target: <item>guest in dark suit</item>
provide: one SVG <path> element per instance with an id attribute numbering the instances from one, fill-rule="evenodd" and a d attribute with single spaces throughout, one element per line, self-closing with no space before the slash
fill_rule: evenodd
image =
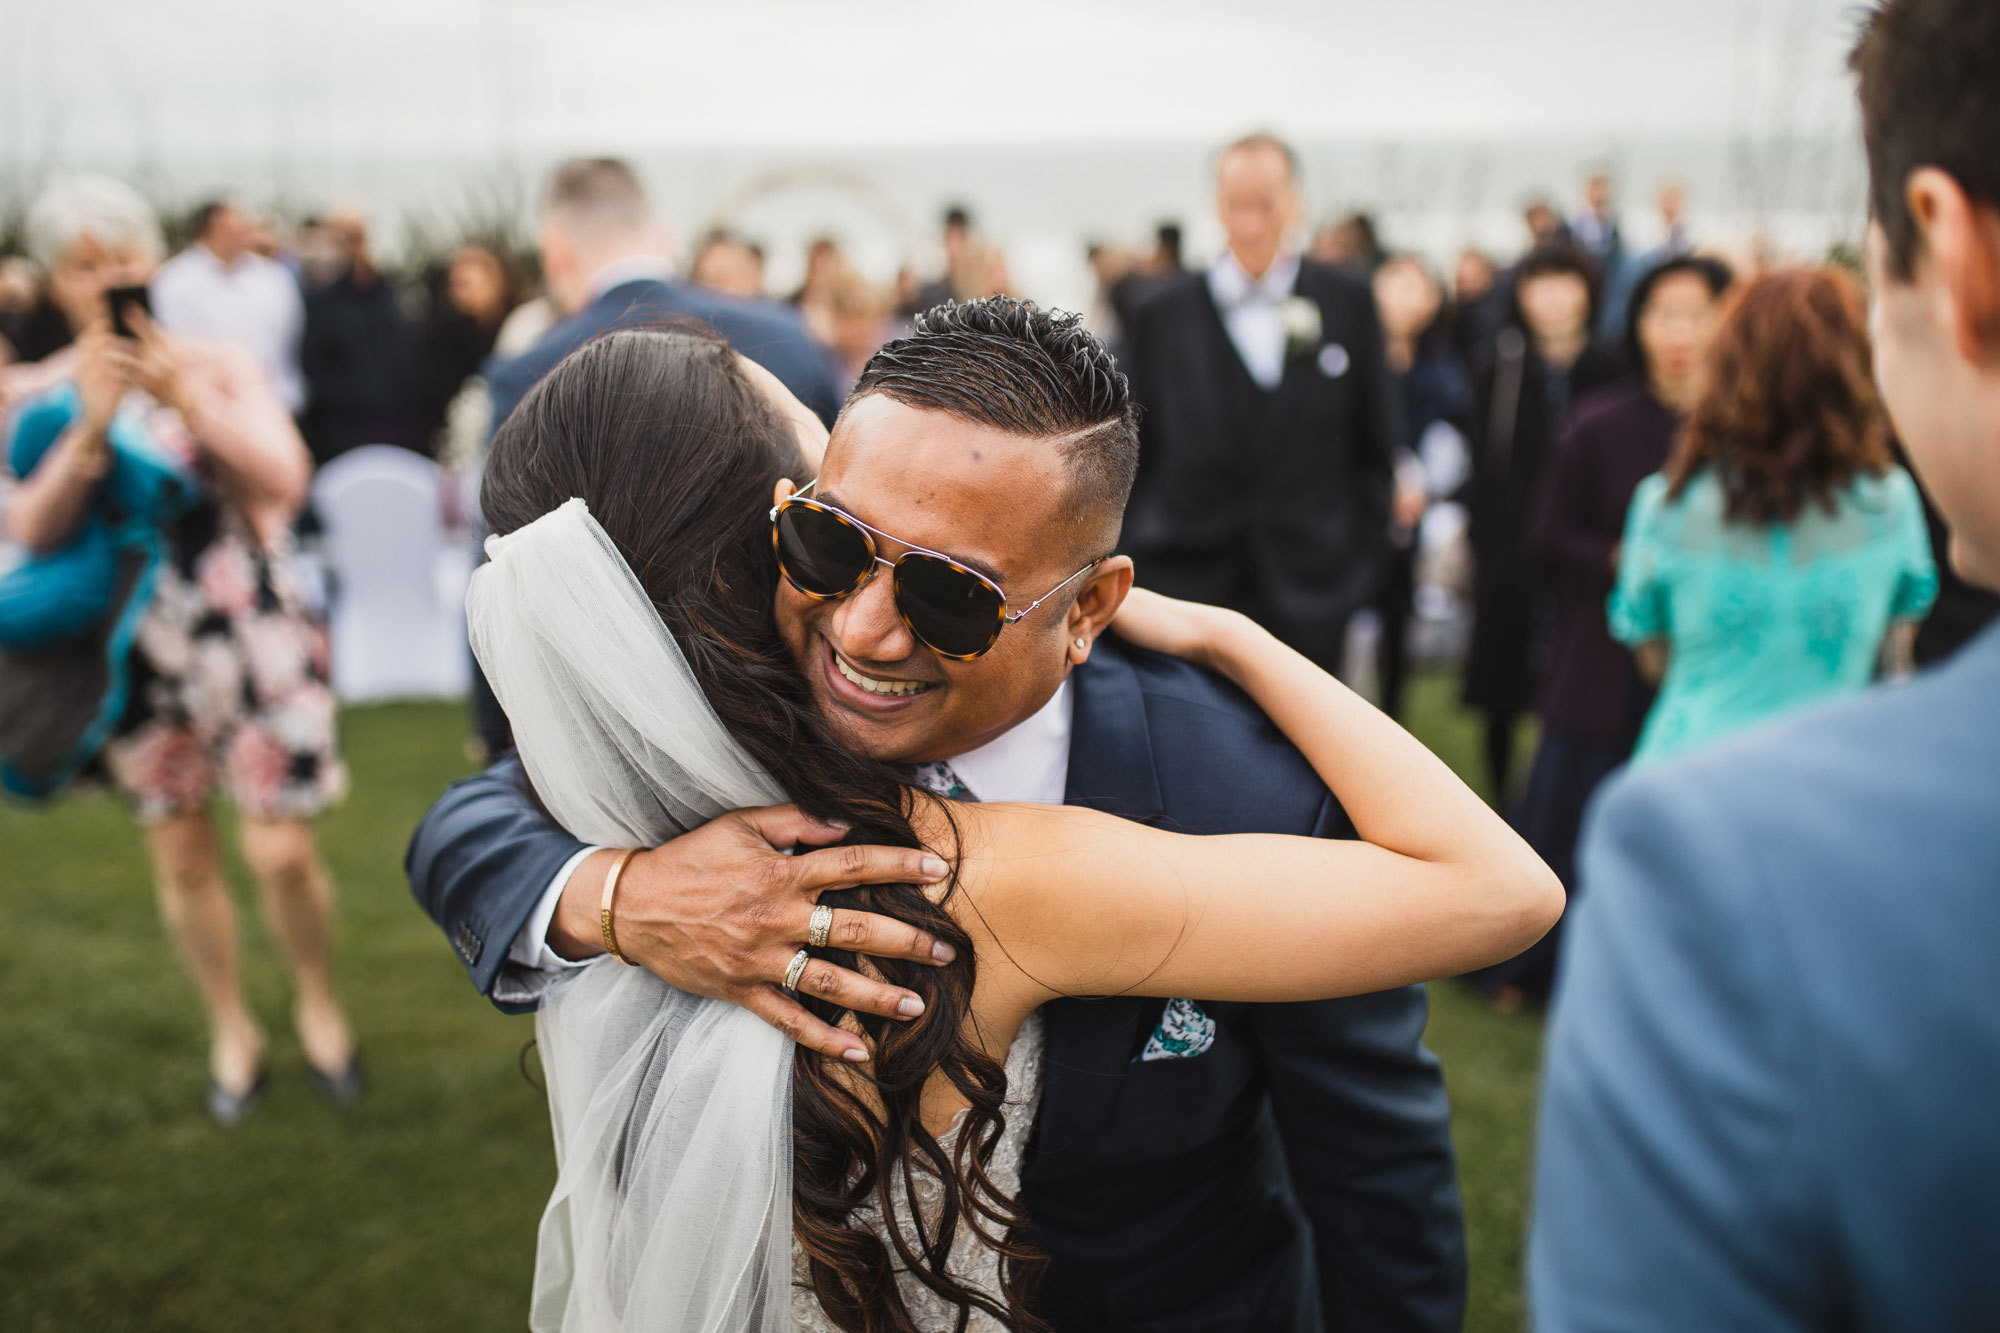
<path id="1" fill-rule="evenodd" d="M 1253 135 L 1224 150 L 1218 172 L 1218 208 L 1230 246 L 1208 271 L 1169 281 L 1136 308 L 1129 329 L 1130 371 L 1143 414 L 1140 472 L 1120 546 L 1137 561 L 1141 586 L 1243 611 L 1327 670 L 1340 669 L 1347 622 L 1375 593 L 1387 548 L 1394 449 L 1400 440 L 1397 405 L 1373 297 L 1366 282 L 1300 256 L 1292 242 L 1302 215 L 1292 151 L 1269 135 Z"/>
<path id="2" fill-rule="evenodd" d="M 1989 627 L 1948 661 L 1906 683 L 1851 697 L 1616 779 L 1594 808 L 1580 860 L 1589 889 L 1577 907 L 1548 1040 L 1529 1270 L 1535 1326 L 1544 1332 L 1991 1330 L 2000 1316 L 2000 1145 L 1992 1114 L 2000 1095 L 2000 1006 L 1993 1001 L 2000 917 L 2000 628 Z M 2000 174 L 2000 9 L 1986 0 L 1887 0 L 1869 18 L 1855 56 L 1875 215 L 1867 246 L 1876 378 L 1910 457 L 1951 529 L 1953 562 L 1968 581 L 2000 589 Z"/>
<path id="3" fill-rule="evenodd" d="M 638 324 L 694 320 L 707 326 L 743 354 L 767 369 L 828 424 L 841 407 L 837 378 L 827 354 L 812 341 L 797 313 L 775 301 L 730 298 L 677 279 L 665 254 L 664 236 L 638 177 L 626 163 L 613 159 L 581 159 L 564 164 L 550 180 L 543 198 L 540 242 L 545 278 L 558 305 L 570 313 L 523 356 L 487 365 L 496 429 L 532 386 L 566 355 L 602 331 Z"/>
<path id="4" fill-rule="evenodd" d="M 1628 758 L 1653 697 L 1629 650 L 1611 638 L 1606 617 L 1627 511 L 1638 483 L 1662 467 L 1698 391 L 1697 370 L 1714 324 L 1716 303 L 1732 276 L 1718 261 L 1687 257 L 1663 263 L 1642 280 L 1635 294 L 1635 317 L 1627 331 L 1626 354 L 1644 377 L 1591 393 L 1577 404 L 1546 476 L 1528 536 L 1531 557 L 1540 561 L 1553 591 L 1553 620 L 1548 661 L 1537 705 L 1542 734 L 1516 827 L 1574 893 L 1579 889 L 1572 863 L 1584 809 L 1600 782 Z M 1488 988 L 1507 1005 L 1547 1000 L 1556 956 L 1559 925 L 1526 953 L 1481 975 Z"/>
<path id="5" fill-rule="evenodd" d="M 1598 285 L 1589 261 L 1566 242 L 1538 248 L 1523 261 L 1514 278 L 1509 322 L 1496 339 L 1494 361 L 1477 371 L 1469 440 L 1473 469 L 1468 487 L 1469 537 L 1474 556 L 1473 627 L 1464 683 L 1464 702 L 1486 716 L 1486 754 L 1492 791 L 1503 809 L 1509 804 L 1515 726 L 1535 699 L 1549 616 L 1547 588 L 1525 549 L 1528 525 L 1554 438 L 1574 401 L 1627 375 L 1621 355 L 1591 342 L 1590 328 Z"/>
<path id="6" fill-rule="evenodd" d="M 1324 1330 L 1457 1330 L 1463 1318 L 1465 1258 L 1447 1099 L 1435 1058 L 1421 1046 L 1426 995 L 1413 988 L 1331 1002 L 1257 1005 L 1105 998 L 1060 1000 L 1046 1007 L 1045 1093 L 1022 1189 L 1036 1245 L 1053 1259 L 1039 1309 L 1061 1330 L 1314 1333 Z M 1090 627 L 1110 617 L 1101 583 L 1130 573 L 1115 556 L 1094 564 L 1072 608 L 1007 627 L 991 653 L 943 669 L 906 631 L 882 579 L 835 603 L 810 603 L 781 585 L 776 613 L 822 708 L 866 752 L 894 761 L 944 760 L 974 798 L 1060 801 L 1195 832 L 1266 831 L 1352 837 L 1347 817 L 1304 760 L 1240 692 L 1198 669 L 1093 636 Z M 1096 426 L 1036 417 L 1030 445 L 1089 444 L 1119 422 L 1129 449 L 1131 409 L 1115 366 L 1087 334 L 1003 299 L 953 310 L 950 325 L 892 344 L 870 365 L 826 453 L 821 489 L 890 531 L 949 547 L 954 530 L 993 533 L 990 558 L 1039 585 L 1053 546 L 1043 525 L 999 522 L 994 515 L 1036 513 L 975 412 L 1011 422 L 1001 440 L 1021 434 L 1024 395 L 1003 412 L 980 402 L 992 383 L 1027 380 L 1021 357 L 1048 357 L 1110 400 Z M 610 859 L 550 825 L 516 781 L 511 763 L 452 787 L 419 827 L 406 860 L 413 892 L 456 945 L 473 983 L 505 1007 L 526 1008 L 562 961 L 600 953 L 596 908 Z M 623 919 L 620 938 L 630 956 L 684 989 L 736 999 L 819 1051 L 839 1056 L 852 1040 L 763 987 L 762 948 L 709 955 L 713 919 L 760 945 L 771 928 L 767 894 L 744 887 L 809 880 L 825 887 L 914 878 L 914 852 L 850 847 L 785 859 L 766 842 L 797 842 L 796 823 L 764 834 L 736 814 L 638 856 L 617 889 Z M 927 682 L 916 707 L 875 708 L 837 663 L 853 660 L 889 680 Z M 1094 482 L 1062 513 L 1096 517 L 1089 548 L 1109 548 L 1123 495 Z M 971 332 L 949 380 L 928 371 L 924 340 Z M 891 394 L 922 391 L 921 409 Z"/>
<path id="7" fill-rule="evenodd" d="M 329 215 L 324 227 L 338 245 L 342 265 L 333 281 L 307 294 L 299 365 L 308 389 L 302 430 L 316 462 L 322 464 L 353 448 L 370 444 L 390 444 L 424 452 L 427 442 L 420 398 L 419 351 L 415 333 L 402 313 L 394 283 L 373 262 L 364 218 L 349 209 Z"/>
<path id="8" fill-rule="evenodd" d="M 549 296 L 568 314 L 523 355 L 489 361 L 484 372 L 492 399 L 491 422 L 496 430 L 541 377 L 588 340 L 616 327 L 692 321 L 705 325 L 742 354 L 767 369 L 828 425 L 839 411 L 842 394 L 831 358 L 809 335 L 797 310 L 774 301 L 732 298 L 677 279 L 665 254 L 665 238 L 639 178 L 629 165 L 616 159 L 577 159 L 562 165 L 551 178 L 542 197 L 540 249 Z M 472 690 L 474 722 L 486 754 L 498 756 L 513 746 L 504 715 L 475 665 Z"/>

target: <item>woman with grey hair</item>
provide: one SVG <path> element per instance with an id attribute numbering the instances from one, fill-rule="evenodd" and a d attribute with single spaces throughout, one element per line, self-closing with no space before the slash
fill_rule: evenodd
<path id="1" fill-rule="evenodd" d="M 311 462 L 295 427 L 254 358 L 238 347 L 167 337 L 133 301 L 118 313 L 137 336 L 116 335 L 106 293 L 147 280 L 163 249 L 153 212 L 134 190 L 108 177 L 72 176 L 51 185 L 29 210 L 27 234 L 75 342 L 39 363 L 0 371 L 0 408 L 8 411 L 8 463 L 20 480 L 5 503 L 13 538 L 38 555 L 60 552 L 100 522 L 120 449 L 138 448 L 186 474 L 194 502 L 144 536 L 154 554 L 144 608 L 123 667 L 127 697 L 95 759 L 133 806 L 149 841 L 164 918 L 193 975 L 211 1024 L 207 1109 L 221 1124 L 235 1125 L 254 1105 L 264 1079 L 264 1037 L 243 999 L 231 901 L 220 871 L 209 797 L 221 787 L 239 809 L 243 853 L 261 888 L 264 908 L 299 985 L 295 1027 L 321 1090 L 343 1105 L 359 1094 L 359 1063 L 331 975 L 331 892 L 309 821 L 343 791 L 323 627 L 311 620 L 292 576 L 289 526 L 305 500 Z"/>

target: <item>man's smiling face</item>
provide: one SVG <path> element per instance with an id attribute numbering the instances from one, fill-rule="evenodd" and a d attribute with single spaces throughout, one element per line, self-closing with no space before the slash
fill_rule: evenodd
<path id="1" fill-rule="evenodd" d="M 1068 469 L 1055 441 L 1021 436 L 870 393 L 850 403 L 832 433 L 814 496 L 897 540 L 876 539 L 879 556 L 894 561 L 910 545 L 942 553 L 993 578 L 1007 594 L 1010 611 L 1023 608 L 1104 551 L 1083 549 L 1088 539 L 1070 519 Z M 1059 686 L 1070 666 L 1070 614 L 1081 579 L 1002 632 L 988 653 L 969 662 L 944 659 L 914 638 L 895 610 L 889 569 L 881 567 L 858 592 L 830 601 L 814 601 L 781 579 L 776 604 L 777 623 L 825 714 L 855 747 L 881 760 L 912 762 L 952 757 L 989 741 L 1039 710 Z"/>

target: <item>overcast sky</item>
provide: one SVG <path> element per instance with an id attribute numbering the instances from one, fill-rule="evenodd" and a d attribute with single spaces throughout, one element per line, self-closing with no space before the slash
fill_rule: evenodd
<path id="1" fill-rule="evenodd" d="M 722 0 L 700 5 L 646 0 L 337 0 L 308 7 L 285 0 L 0 0 L 0 157 L 24 164 L 227 156 L 493 154 L 731 144 L 794 148 L 1109 140 L 1211 141 L 1256 124 L 1301 137 L 1449 139 L 1591 134 L 1616 139 L 1842 130 L 1853 116 L 1841 60 L 1857 14 L 1853 0 L 1019 0 L 991 6 L 928 0 Z"/>

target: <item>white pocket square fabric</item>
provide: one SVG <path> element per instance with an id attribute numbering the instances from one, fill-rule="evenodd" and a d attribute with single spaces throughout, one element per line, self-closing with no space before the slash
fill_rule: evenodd
<path id="1" fill-rule="evenodd" d="M 1158 1025 L 1138 1058 L 1140 1062 L 1175 1059 L 1193 1059 L 1205 1053 L 1214 1043 L 1217 1031 L 1216 1022 L 1204 1012 L 1196 1001 L 1185 999 L 1175 999 L 1168 1002 Z"/>

